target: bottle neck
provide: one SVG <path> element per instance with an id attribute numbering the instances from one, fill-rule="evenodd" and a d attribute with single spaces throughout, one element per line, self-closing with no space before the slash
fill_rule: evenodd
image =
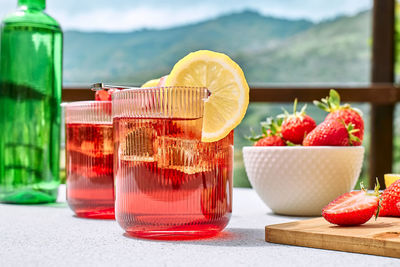
<path id="1" fill-rule="evenodd" d="M 25 7 L 29 9 L 44 10 L 46 5 L 46 1 L 44 0 L 18 0 L 18 6 L 21 7 Z"/>

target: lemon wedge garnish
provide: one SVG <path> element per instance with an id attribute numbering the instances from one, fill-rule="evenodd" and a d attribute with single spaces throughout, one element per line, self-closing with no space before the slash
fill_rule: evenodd
<path id="1" fill-rule="evenodd" d="M 153 79 L 151 80 L 150 80 L 144 83 L 141 87 L 142 88 L 153 87 L 157 87 L 160 80 L 161 79 Z"/>
<path id="2" fill-rule="evenodd" d="M 241 122 L 246 112 L 249 100 L 249 88 L 242 70 L 236 63 L 225 54 L 205 50 L 201 50 L 196 52 L 191 53 L 176 63 L 166 80 L 166 86 L 183 86 L 204 87 L 208 89 L 211 94 L 204 104 L 204 110 L 201 141 L 205 142 L 212 142 L 217 141 L 223 138 Z"/>
<path id="3" fill-rule="evenodd" d="M 384 177 L 386 188 L 390 186 L 391 184 L 400 179 L 400 174 L 385 174 Z"/>

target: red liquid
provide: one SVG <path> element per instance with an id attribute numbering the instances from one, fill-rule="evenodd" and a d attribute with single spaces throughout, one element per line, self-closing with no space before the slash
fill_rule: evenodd
<path id="1" fill-rule="evenodd" d="M 114 194 L 113 171 L 113 132 L 112 125 L 88 124 L 80 124 L 70 123 L 66 125 L 66 160 L 67 182 L 67 200 L 70 207 L 79 217 L 114 219 Z"/>
<path id="2" fill-rule="evenodd" d="M 116 192 L 116 219 L 128 234 L 139 237 L 163 239 L 176 239 L 197 238 L 215 235 L 223 229 L 229 221 L 232 209 L 232 176 L 233 154 L 233 132 L 220 141 L 211 143 L 200 142 L 202 119 L 150 119 L 116 118 L 114 122 L 114 137 L 116 156 L 115 172 Z"/>

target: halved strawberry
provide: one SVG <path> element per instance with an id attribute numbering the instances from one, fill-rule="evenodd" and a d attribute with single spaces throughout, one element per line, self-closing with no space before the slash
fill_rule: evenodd
<path id="1" fill-rule="evenodd" d="M 314 101 L 314 104 L 318 107 L 330 113 L 325 117 L 325 121 L 332 120 L 336 120 L 343 121 L 346 125 L 353 124 L 353 128 L 357 130 L 354 134 L 358 139 L 358 141 L 354 141 L 352 145 L 357 146 L 361 145 L 363 140 L 364 128 L 364 122 L 360 111 L 352 107 L 348 104 L 342 105 L 340 103 L 340 96 L 336 90 L 331 89 L 328 97 L 325 98 L 320 101 Z"/>
<path id="2" fill-rule="evenodd" d="M 400 211 L 397 207 L 398 203 L 400 203 L 400 180 L 397 180 L 384 190 L 381 196 L 381 207 L 380 216 L 400 216 Z"/>
<path id="3" fill-rule="evenodd" d="M 345 226 L 358 225 L 362 224 L 366 222 L 374 215 L 378 216 L 379 198 L 379 184 L 377 184 L 375 188 L 375 192 L 370 194 L 363 188 L 359 191 L 353 191 L 345 194 L 339 197 L 330 203 L 322 209 L 322 216 L 329 222 L 333 224 L 341 225 Z"/>
<path id="4" fill-rule="evenodd" d="M 311 132 L 316 126 L 315 120 L 308 116 L 305 111 L 307 106 L 308 105 L 304 105 L 300 112 L 297 111 L 297 97 L 294 102 L 293 110 L 293 114 L 289 114 L 285 109 L 284 114 L 279 116 L 283 117 L 283 121 L 281 127 L 281 132 L 282 136 L 285 140 L 290 142 L 294 144 L 302 144 L 303 140 L 307 134 Z"/>

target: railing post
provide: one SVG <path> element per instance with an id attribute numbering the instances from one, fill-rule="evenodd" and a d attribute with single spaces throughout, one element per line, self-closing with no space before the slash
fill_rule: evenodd
<path id="1" fill-rule="evenodd" d="M 394 83 L 394 61 L 395 55 L 394 51 L 395 17 L 395 0 L 374 0 L 373 15 L 373 35 L 371 83 Z M 371 133 L 370 168 L 370 188 L 375 184 L 375 178 L 378 177 L 381 186 L 384 187 L 383 174 L 392 172 L 393 152 L 393 120 L 394 104 L 371 104 Z"/>

